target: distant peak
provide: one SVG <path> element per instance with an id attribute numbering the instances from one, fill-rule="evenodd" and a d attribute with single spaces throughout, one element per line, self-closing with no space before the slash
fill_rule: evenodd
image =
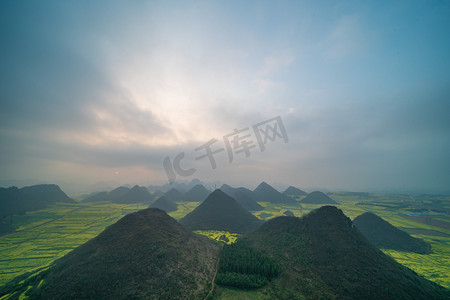
<path id="1" fill-rule="evenodd" d="M 206 190 L 206 188 L 201 184 L 197 184 L 190 189 L 192 190 L 196 190 L 200 189 L 202 190 Z"/>
<path id="2" fill-rule="evenodd" d="M 213 191 L 208 197 L 209 198 L 214 197 L 218 197 L 218 196 L 222 197 L 225 196 L 229 198 L 231 198 L 228 195 L 221 190 L 219 189 L 217 189 Z"/>
<path id="3" fill-rule="evenodd" d="M 255 191 L 259 191 L 266 190 L 271 189 L 269 190 L 274 190 L 274 188 L 264 181 L 262 182 L 256 187 Z"/>

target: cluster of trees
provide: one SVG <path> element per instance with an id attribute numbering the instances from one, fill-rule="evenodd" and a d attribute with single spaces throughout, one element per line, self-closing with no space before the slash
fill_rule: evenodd
<path id="1" fill-rule="evenodd" d="M 225 245 L 221 254 L 219 267 L 216 281 L 219 285 L 223 285 L 240 288 L 258 288 L 266 284 L 271 279 L 277 276 L 281 270 L 280 266 L 274 261 L 274 259 L 252 248 L 248 243 L 241 241 L 230 245 Z"/>

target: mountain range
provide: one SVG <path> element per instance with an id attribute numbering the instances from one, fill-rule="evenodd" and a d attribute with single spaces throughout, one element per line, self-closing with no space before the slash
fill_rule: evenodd
<path id="1" fill-rule="evenodd" d="M 115 189 L 109 192 L 104 192 L 96 193 L 85 198 L 82 202 L 93 202 L 108 201 L 114 203 L 126 204 L 137 203 L 149 203 L 154 200 L 154 196 L 148 192 L 147 188 L 136 185 L 130 189 L 130 188 L 122 186 Z"/>
<path id="2" fill-rule="evenodd" d="M 27 211 L 40 209 L 45 207 L 49 204 L 58 202 L 75 203 L 75 201 L 67 196 L 60 188 L 59 186 L 52 184 L 43 184 L 41 185 L 37 185 L 20 188 L 15 187 L 5 188 L 0 188 L 0 217 L 1 217 L 13 214 L 20 214 Z"/>

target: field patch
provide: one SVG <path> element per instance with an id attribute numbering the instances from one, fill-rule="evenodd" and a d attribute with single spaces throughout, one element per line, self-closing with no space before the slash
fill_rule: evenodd
<path id="1" fill-rule="evenodd" d="M 16 232 L 0 238 L 0 285 L 22 274 L 50 265 L 54 260 L 63 256 L 72 250 L 96 236 L 108 226 L 114 223 L 125 214 L 139 209 L 138 205 L 101 203 L 77 204 L 58 203 L 41 210 L 28 212 L 26 214 L 12 217 L 13 224 L 17 228 Z"/>
<path id="2" fill-rule="evenodd" d="M 239 236 L 239 234 L 233 233 L 231 233 L 227 231 L 222 231 L 202 230 L 198 230 L 193 232 L 195 233 L 206 236 L 211 239 L 227 244 L 231 244 L 234 243 Z"/>
<path id="3" fill-rule="evenodd" d="M 450 222 L 439 220 L 429 216 L 414 216 L 402 215 L 402 217 L 403 217 L 410 220 L 431 226 L 432 226 L 448 230 L 450 230 Z"/>
<path id="4" fill-rule="evenodd" d="M 429 229 L 415 228 L 404 228 L 406 232 L 407 231 L 413 233 L 411 234 L 422 235 L 432 236 L 445 237 L 450 238 L 450 234 L 448 234 L 438 231 Z"/>

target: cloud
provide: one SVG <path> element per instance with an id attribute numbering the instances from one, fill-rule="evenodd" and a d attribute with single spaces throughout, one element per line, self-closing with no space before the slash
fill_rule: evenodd
<path id="1" fill-rule="evenodd" d="M 292 52 L 292 49 L 286 49 L 280 53 L 268 56 L 264 58 L 264 62 L 263 66 L 259 72 L 257 73 L 261 76 L 269 76 L 277 72 L 281 69 L 287 67 L 292 64 L 293 61 L 294 63 L 294 56 Z"/>
<path id="2" fill-rule="evenodd" d="M 101 1 L 88 4 L 51 2 L 23 6 L 17 2 L 8 3 L 0 12 L 0 28 L 2 39 L 0 81 L 0 156 L 1 178 L 26 178 L 29 173 L 44 178 L 81 177 L 92 169 L 92 179 L 107 180 L 101 177 L 120 167 L 124 183 L 143 176 L 164 181 L 163 159 L 186 151 L 197 164 L 199 177 L 252 182 L 270 180 L 302 186 L 354 187 L 363 186 L 381 187 L 393 183 L 430 186 L 445 186 L 449 173 L 441 167 L 448 165 L 449 130 L 447 78 L 443 72 L 448 64 L 446 58 L 447 40 L 436 34 L 435 27 L 443 28 L 444 13 L 432 25 L 421 23 L 421 35 L 435 42 L 420 48 L 420 56 L 414 56 L 416 27 L 408 27 L 421 12 L 408 7 L 408 19 L 402 21 L 375 5 L 369 8 L 357 6 L 312 4 L 281 5 L 271 2 L 260 4 L 233 4 L 196 1 L 182 4 L 133 2 L 127 5 L 119 2 L 105 3 Z M 226 156 L 217 170 L 210 170 L 206 162 L 195 161 L 193 150 L 213 138 L 220 139 L 234 129 L 241 129 L 281 114 L 290 139 L 289 143 L 273 143 L 266 151 L 228 164 Z M 439 57 L 434 60 L 425 60 L 427 73 L 416 67 L 394 69 L 389 63 L 397 50 L 414 57 Z M 386 34 L 400 22 L 405 22 L 402 42 L 392 41 Z M 372 32 L 379 32 L 376 47 L 368 47 Z M 370 59 L 361 54 L 370 49 Z M 420 171 L 413 171 L 415 165 L 420 166 Z M 428 15 L 437 14 L 430 8 Z"/>

